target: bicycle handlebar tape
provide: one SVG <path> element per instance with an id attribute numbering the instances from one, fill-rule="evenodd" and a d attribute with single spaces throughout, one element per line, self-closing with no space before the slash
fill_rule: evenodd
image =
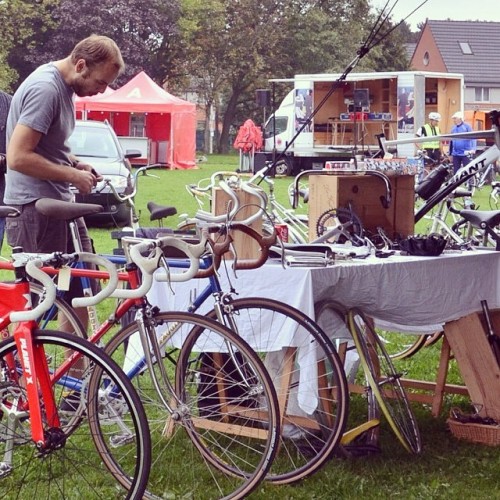
<path id="1" fill-rule="evenodd" d="M 128 260 L 135 263 L 141 271 L 141 285 L 135 289 L 117 289 L 110 296 L 114 298 L 126 299 L 141 298 L 148 292 L 152 285 L 153 281 L 153 273 L 159 267 L 159 263 L 162 256 L 162 251 L 158 246 L 156 241 L 146 240 L 146 241 L 131 237 L 124 237 L 121 244 L 124 246 L 126 255 L 129 255 Z M 148 258 L 141 255 L 148 251 Z"/>
<path id="2" fill-rule="evenodd" d="M 88 297 L 77 297 L 72 300 L 72 307 L 87 307 L 95 305 L 112 294 L 116 290 L 119 281 L 118 274 L 116 267 L 112 262 L 102 256 L 87 252 L 82 252 L 77 254 L 78 258 L 81 262 L 85 262 L 104 267 L 108 271 L 109 275 L 106 286 L 95 295 Z"/>
<path id="3" fill-rule="evenodd" d="M 32 321 L 38 318 L 51 307 L 55 300 L 56 296 L 56 287 L 51 278 L 44 272 L 40 269 L 44 263 L 44 259 L 36 259 L 28 262 L 26 266 L 26 272 L 36 280 L 40 281 L 45 289 L 44 299 L 33 309 L 25 311 L 19 311 L 11 312 L 9 316 L 11 322 Z"/>
<path id="4" fill-rule="evenodd" d="M 240 260 L 235 258 L 233 266 L 233 270 L 246 270 L 255 269 L 261 267 L 265 262 L 268 259 L 271 246 L 275 244 L 277 240 L 277 236 L 275 231 L 270 236 L 266 237 L 261 234 L 250 227 L 238 222 L 239 223 L 232 223 L 230 227 L 233 230 L 240 231 L 254 239 L 259 245 L 261 250 L 258 258 L 251 260 Z"/>
<path id="5" fill-rule="evenodd" d="M 181 273 L 175 273 L 159 274 L 155 276 L 155 280 L 162 282 L 185 282 L 195 277 L 199 269 L 200 261 L 200 257 L 206 252 L 206 236 L 197 244 L 191 244 L 178 238 L 170 236 L 159 238 L 158 242 L 161 249 L 164 250 L 169 247 L 177 249 L 184 253 L 189 260 L 190 264 L 189 268 L 185 271 Z"/>

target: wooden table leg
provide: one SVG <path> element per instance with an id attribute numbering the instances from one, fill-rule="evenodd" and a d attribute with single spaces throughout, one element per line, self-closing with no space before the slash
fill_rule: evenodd
<path id="1" fill-rule="evenodd" d="M 442 406 L 445 391 L 445 387 L 451 355 L 451 350 L 447 338 L 443 336 L 441 350 L 439 365 L 436 379 L 436 383 L 432 405 L 432 414 L 435 418 L 440 414 Z"/>
<path id="2" fill-rule="evenodd" d="M 457 320 L 447 323 L 444 328 L 445 335 L 457 362 L 460 372 L 471 397 L 471 401 L 481 417 L 490 417 L 500 422 L 500 369 L 487 338 L 485 328 L 480 313 L 474 313 Z M 500 322 L 500 310 L 492 311 L 492 319 L 497 332 L 500 331 L 497 326 Z"/>

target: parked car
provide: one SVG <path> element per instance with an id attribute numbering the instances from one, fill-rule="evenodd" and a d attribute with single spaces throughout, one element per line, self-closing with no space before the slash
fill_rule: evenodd
<path id="1" fill-rule="evenodd" d="M 129 159 L 141 156 L 141 152 L 137 150 L 128 150 L 124 152 L 114 131 L 108 122 L 77 120 L 75 129 L 69 140 L 71 152 L 82 161 L 88 163 L 105 178 L 110 180 L 119 194 L 129 194 L 132 190 L 132 169 Z M 102 181 L 87 195 L 82 195 L 75 188 L 76 202 L 100 204 L 104 207 L 104 212 L 86 217 L 86 222 L 90 225 L 110 225 L 122 227 L 130 224 L 130 214 L 127 206 L 116 199 L 110 188 Z"/>

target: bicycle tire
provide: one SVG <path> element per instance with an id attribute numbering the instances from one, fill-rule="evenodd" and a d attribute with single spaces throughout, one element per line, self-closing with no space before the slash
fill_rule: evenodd
<path id="1" fill-rule="evenodd" d="M 9 498 L 9 492 L 21 498 L 73 499 L 77 497 L 94 498 L 118 498 L 135 499 L 141 497 L 147 485 L 151 456 L 151 444 L 148 423 L 140 400 L 132 385 L 116 364 L 96 346 L 71 334 L 58 331 L 38 330 L 33 333 L 33 345 L 44 352 L 51 374 L 71 355 L 81 355 L 86 361 L 84 365 L 91 368 L 83 373 L 81 379 L 65 376 L 58 379 L 53 386 L 62 426 L 56 430 L 48 421 L 43 422 L 46 434 L 59 440 L 59 445 L 44 453 L 42 460 L 31 438 L 29 411 L 25 403 L 22 407 L 25 413 L 21 419 L 17 413 L 19 402 L 25 401 L 25 381 L 16 374 L 2 370 L 3 382 L 0 388 L 0 398 L 2 409 L 0 422 L 1 436 L 0 442 L 5 442 L 5 446 L 14 445 L 12 467 L 8 475 L 4 466 L 0 484 L 3 498 Z M 0 366 L 5 367 L 8 359 L 19 361 L 15 339 L 9 338 L 0 344 Z M 63 410 L 68 401 L 62 399 L 69 388 L 73 389 L 72 413 L 77 415 L 78 425 L 65 425 L 68 412 Z M 14 429 L 6 427 L 12 417 L 16 423 Z M 111 441 L 121 444 L 114 447 L 109 445 Z M 108 404 L 116 411 L 112 416 Z"/>
<path id="2" fill-rule="evenodd" d="M 390 357 L 385 350 L 384 345 L 363 313 L 356 308 L 352 308 L 348 313 L 349 326 L 360 357 L 365 376 L 377 399 L 381 410 L 393 431 L 405 449 L 412 453 L 421 453 L 421 439 L 416 419 L 411 408 L 404 388 L 400 380 L 401 376 L 395 369 Z M 386 391 L 389 387 L 390 393 Z"/>
<path id="3" fill-rule="evenodd" d="M 377 333 L 381 341 L 383 342 L 385 350 L 392 360 L 401 360 L 410 358 L 426 346 L 429 338 L 432 334 L 416 335 L 412 333 L 407 334 L 404 332 L 393 332 L 386 330 L 377 329 Z"/>
<path id="4" fill-rule="evenodd" d="M 262 481 L 272 463 L 278 445 L 279 431 L 279 412 L 274 387 L 261 361 L 245 342 L 224 326 L 205 317 L 190 313 L 166 313 L 154 311 L 148 323 L 157 328 L 163 345 L 168 347 L 162 360 L 171 384 L 161 388 L 163 395 L 176 410 L 172 418 L 152 384 L 151 373 L 145 364 L 136 321 L 121 329 L 110 341 L 104 350 L 115 359 L 121 359 L 144 404 L 149 421 L 153 440 L 151 473 L 146 498 L 163 498 L 172 491 L 181 498 L 185 495 L 196 498 L 244 498 Z M 199 354 L 193 352 L 193 347 L 205 339 L 211 339 L 214 345 L 229 345 L 242 355 L 245 361 L 257 375 L 260 389 L 253 394 L 232 395 L 231 403 L 235 409 L 223 411 L 211 402 L 219 397 L 219 388 L 214 384 L 215 388 L 211 394 L 202 391 L 208 386 L 212 367 Z M 253 404 L 251 414 L 238 413 L 236 403 L 244 399 Z M 227 434 L 227 428 L 221 429 L 224 423 L 232 423 L 234 435 Z M 209 424 L 206 429 L 195 427 L 201 420 Z M 259 437 L 245 436 L 257 429 L 260 431 Z M 155 373 L 162 367 L 155 362 Z M 205 414 L 210 411 L 210 418 Z"/>
<path id="5" fill-rule="evenodd" d="M 349 383 L 354 383 L 359 364 L 359 357 L 349 329 L 345 308 L 336 302 L 331 300 L 326 299 L 315 304 L 315 317 L 316 321 L 334 343 L 337 351 L 340 352 L 342 342 L 347 342 L 345 353 L 344 369 Z M 372 390 L 368 386 L 361 395 L 361 398 L 366 400 L 367 412 L 366 421 L 375 420 L 380 420 L 380 408 Z M 360 437 L 356 439 L 356 444 L 362 442 L 363 445 L 374 448 L 378 446 L 379 426 L 369 428 Z M 346 446 L 341 445 L 345 454 L 349 455 Z M 352 401 L 353 395 L 350 396 Z"/>
<path id="6" fill-rule="evenodd" d="M 72 333 L 81 338 L 87 338 L 86 330 L 72 307 L 68 304 L 64 298 L 60 297 L 56 297 L 53 304 L 49 310 L 38 320 L 39 329 L 59 330 L 56 320 L 59 318 L 59 313 L 63 313 L 66 319 L 68 327 L 65 331 Z M 30 282 L 30 289 L 32 293 L 32 306 L 35 307 L 38 302 L 37 296 L 42 296 L 44 293 L 44 288 L 38 283 Z"/>
<path id="7" fill-rule="evenodd" d="M 282 302 L 265 298 L 239 298 L 223 303 L 223 323 L 243 336 L 264 359 L 279 394 L 282 423 L 282 432 L 278 454 L 266 478 L 270 482 L 277 484 L 291 484 L 313 474 L 331 457 L 343 434 L 347 420 L 349 400 L 347 382 L 341 361 L 332 343 L 318 325 L 302 312 Z M 320 390 L 300 380 L 300 374 L 311 372 L 316 376 L 317 369 L 324 369 Z M 291 360 L 288 348 L 276 348 L 269 343 L 286 334 L 291 345 L 298 349 Z M 317 392 L 317 405 L 309 412 L 305 411 L 301 404 L 309 390 Z M 302 349 L 302 353 L 309 349 L 316 349 L 317 356 L 310 360 L 302 358 L 299 365 L 298 360 Z M 281 380 L 288 374 L 291 383 L 283 387 Z M 217 319 L 216 309 L 208 313 L 209 317 Z M 294 361 L 292 369 L 287 371 L 286 366 Z M 316 358 L 322 359 L 318 364 Z"/>

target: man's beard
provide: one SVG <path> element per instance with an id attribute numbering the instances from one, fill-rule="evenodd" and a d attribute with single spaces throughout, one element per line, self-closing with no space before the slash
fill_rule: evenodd
<path id="1" fill-rule="evenodd" d="M 85 97 L 89 95 L 86 90 L 85 86 L 85 82 L 88 78 L 88 74 L 81 74 L 75 81 L 72 86 L 74 93 L 79 97 Z"/>

